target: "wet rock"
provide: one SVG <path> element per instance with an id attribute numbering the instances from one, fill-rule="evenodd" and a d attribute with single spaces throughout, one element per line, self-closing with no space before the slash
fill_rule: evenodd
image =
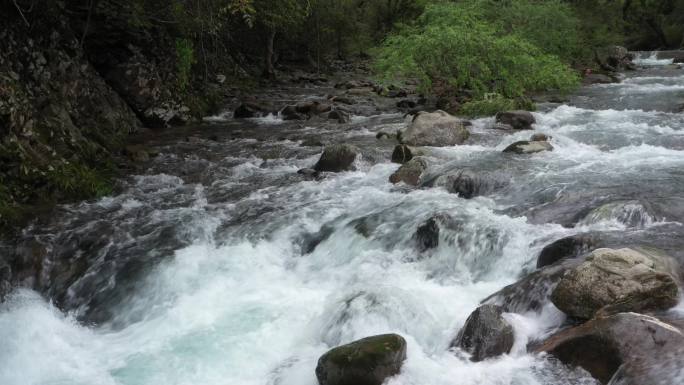
<path id="1" fill-rule="evenodd" d="M 349 105 L 353 105 L 357 103 L 352 99 L 347 97 L 341 96 L 336 96 L 332 98 L 331 97 L 331 101 L 339 103 Z"/>
<path id="2" fill-rule="evenodd" d="M 503 150 L 504 153 L 526 154 L 530 154 L 547 151 L 553 151 L 553 146 L 546 141 L 519 141 L 510 145 Z"/>
<path id="3" fill-rule="evenodd" d="M 477 196 L 485 195 L 503 186 L 506 183 L 497 177 L 484 172 L 480 172 L 468 169 L 461 169 L 437 177 L 431 181 L 425 183 L 427 186 L 438 187 L 444 187 L 449 193 L 457 194 L 462 198 L 467 199 L 471 199 Z"/>
<path id="4" fill-rule="evenodd" d="M 440 229 L 436 218 L 434 217 L 429 219 L 424 223 L 417 228 L 414 238 L 415 239 L 418 250 L 422 252 L 435 248 L 439 245 L 439 239 Z"/>
<path id="5" fill-rule="evenodd" d="M 316 369 L 316 376 L 320 385 L 380 385 L 388 378 L 398 374 L 406 357 L 406 342 L 403 337 L 395 334 L 387 334 L 369 337 L 332 349 L 320 357 Z"/>
<path id="6" fill-rule="evenodd" d="M 304 168 L 299 170 L 298 169 L 297 173 L 306 177 L 313 179 L 317 179 L 320 175 L 319 171 L 309 168 Z"/>
<path id="7" fill-rule="evenodd" d="M 602 222 L 603 221 L 614 221 L 622 224 L 628 227 L 639 228 L 643 228 L 654 221 L 658 220 L 658 215 L 652 212 L 653 210 L 648 201 L 630 200 L 622 200 L 603 204 L 591 210 L 582 220 L 578 222 L 581 225 L 588 225 Z"/>
<path id="8" fill-rule="evenodd" d="M 543 133 L 536 133 L 531 136 L 530 141 L 534 142 L 539 141 L 549 141 L 552 137 L 549 136 Z"/>
<path id="9" fill-rule="evenodd" d="M 245 101 L 235 109 L 233 116 L 236 119 L 250 118 L 259 117 L 267 114 L 267 109 L 264 107 L 254 102 Z"/>
<path id="10" fill-rule="evenodd" d="M 353 146 L 345 144 L 337 144 L 335 145 L 327 146 L 324 151 L 319 160 L 314 167 L 315 171 L 321 171 L 336 172 L 352 170 L 354 169 L 353 164 L 357 156 L 360 152 L 359 149 Z"/>
<path id="11" fill-rule="evenodd" d="M 413 155 L 410 147 L 405 145 L 400 144 L 395 147 L 392 154 L 391 159 L 392 162 L 395 163 L 403 164 L 409 161 L 413 158 Z"/>
<path id="12" fill-rule="evenodd" d="M 469 316 L 460 332 L 451 345 L 453 347 L 458 347 L 471 354 L 471 360 L 477 362 L 493 357 L 509 353 L 514 343 L 514 332 L 512 327 L 502 316 L 502 308 L 498 306 L 486 304 L 479 307 Z"/>
<path id="13" fill-rule="evenodd" d="M 591 234 L 577 234 L 572 236 L 566 237 L 555 241 L 543 248 L 537 259 L 537 268 L 540 268 L 551 265 L 563 259 L 570 258 L 575 258 L 587 253 L 592 249 L 596 247 L 597 240 L 596 237 Z"/>
<path id="14" fill-rule="evenodd" d="M 554 288 L 568 270 L 580 264 L 582 261 L 580 258 L 563 260 L 557 263 L 537 270 L 525 276 L 517 282 L 507 286 L 483 300 L 482 304 L 495 304 L 500 306 L 507 312 L 523 313 L 531 311 L 540 311 L 542 307 L 550 302 L 550 296 Z"/>
<path id="15" fill-rule="evenodd" d="M 553 291 L 551 299 L 555 306 L 570 316 L 582 319 L 592 318 L 598 311 L 604 314 L 628 311 L 642 311 L 665 310 L 675 306 L 679 299 L 679 289 L 677 283 L 679 276 L 677 262 L 670 257 L 654 250 L 623 248 L 625 249 L 598 249 L 591 253 L 583 263 L 567 272 Z"/>
<path id="16" fill-rule="evenodd" d="M 501 112 L 497 113 L 495 119 L 497 124 L 506 126 L 516 130 L 527 130 L 532 129 L 532 124 L 536 123 L 536 119 L 535 119 L 533 114 L 528 111 L 520 110 L 515 110 L 513 111 L 509 111 Z"/>
<path id="17" fill-rule="evenodd" d="M 549 353 L 564 363 L 574 367 L 582 367 L 603 384 L 639 385 L 650 384 L 671 384 L 680 383 L 676 379 L 684 365 L 684 335 L 681 329 L 652 317 L 633 313 L 621 313 L 607 317 L 595 319 L 576 327 L 562 331 L 546 340 L 536 351 Z"/>
<path id="18" fill-rule="evenodd" d="M 313 138 L 307 138 L 301 142 L 301 146 L 308 147 L 320 147 L 324 146 L 324 144 L 321 140 Z"/>
<path id="19" fill-rule="evenodd" d="M 605 74 L 595 73 L 589 73 L 584 75 L 583 80 L 583 84 L 603 84 L 620 83 L 619 79 L 615 76 L 610 76 Z"/>
<path id="20" fill-rule="evenodd" d="M 617 72 L 625 70 L 632 70 L 636 68 L 632 61 L 633 57 L 625 47 L 617 46 L 607 46 L 595 50 L 595 62 L 604 70 L 613 72 Z"/>
<path id="21" fill-rule="evenodd" d="M 283 120 L 306 120 L 308 119 L 308 115 L 299 112 L 296 106 L 291 105 L 287 105 L 289 106 L 284 107 L 279 113 Z"/>
<path id="22" fill-rule="evenodd" d="M 333 110 L 328 113 L 328 119 L 335 120 L 339 123 L 346 123 L 350 122 L 351 118 L 349 114 L 347 112 L 337 109 Z"/>
<path id="23" fill-rule="evenodd" d="M 419 112 L 414 118 L 409 126 L 401 135 L 401 142 L 410 146 L 432 146 L 436 147 L 449 146 L 460 144 L 467 140 L 470 134 L 462 120 L 451 115 L 443 111 L 439 110 L 432 113 L 424 112 Z"/>
<path id="24" fill-rule="evenodd" d="M 402 100 L 396 103 L 397 108 L 408 109 L 416 108 L 417 104 L 415 101 L 407 99 L 403 100 Z"/>
<path id="25" fill-rule="evenodd" d="M 421 176 L 428 166 L 427 160 L 423 157 L 415 157 L 404 164 L 394 173 L 390 176 L 389 181 L 394 184 L 402 182 L 408 185 L 417 186 L 421 180 Z"/>

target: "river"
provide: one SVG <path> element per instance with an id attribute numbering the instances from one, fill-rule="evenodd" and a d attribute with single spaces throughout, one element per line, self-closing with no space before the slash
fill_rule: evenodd
<path id="1" fill-rule="evenodd" d="M 684 114 L 672 112 L 684 102 L 684 70 L 667 67 L 668 61 L 644 57 L 639 71 L 627 73 L 622 83 L 584 87 L 565 104 L 541 104 L 534 131 L 551 135 L 554 151 L 531 155 L 502 154 L 502 150 L 515 141 L 529 139 L 530 131 L 508 134 L 491 129 L 493 118 L 473 121 L 472 136 L 465 145 L 433 149 L 437 174 L 463 168 L 495 176 L 501 185 L 484 196 L 465 200 L 438 187 L 415 189 L 389 184 L 388 177 L 399 166 L 388 161 L 394 142 L 375 139 L 378 131 L 396 131 L 407 123 L 400 113 L 353 118 L 352 124 L 301 125 L 271 117 L 240 122 L 216 116 L 209 125 L 188 130 L 186 139 L 161 135 L 150 143 L 161 152 L 139 174 L 122 180 L 119 194 L 95 201 L 63 206 L 52 217 L 24 230 L 22 248 L 38 246 L 50 261 L 67 261 L 65 269 L 79 274 L 64 292 L 52 293 L 50 287 L 68 274 L 57 271 L 44 277 L 45 293 L 55 295 L 51 303 L 30 289 L 17 290 L 0 308 L 0 385 L 316 385 L 315 362 L 329 348 L 370 335 L 393 332 L 406 337 L 409 355 L 400 375 L 389 380 L 389 385 L 561 385 L 597 383 L 585 373 L 526 352 L 527 343 L 553 333 L 566 317 L 548 302 L 537 312 L 504 315 L 515 327 L 516 343 L 510 355 L 477 363 L 448 350 L 449 343 L 481 300 L 535 269 L 538 252 L 553 240 L 586 231 L 608 231 L 672 243 L 671 248 L 682 250 L 684 211 Z M 320 180 L 309 180 L 296 171 L 314 165 L 322 149 L 301 142 L 352 143 L 363 151 L 354 171 L 330 175 Z M 415 246 L 415 229 L 435 214 L 449 215 L 451 225 L 442 229 L 438 248 L 420 253 Z"/>

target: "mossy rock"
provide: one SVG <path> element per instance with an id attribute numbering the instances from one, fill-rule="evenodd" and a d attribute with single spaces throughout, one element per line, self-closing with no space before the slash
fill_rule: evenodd
<path id="1" fill-rule="evenodd" d="M 315 371 L 320 385 L 381 385 L 386 379 L 399 373 L 403 362 L 406 358 L 406 342 L 403 337 L 396 334 L 385 334 L 365 338 L 332 349 L 320 357 Z"/>

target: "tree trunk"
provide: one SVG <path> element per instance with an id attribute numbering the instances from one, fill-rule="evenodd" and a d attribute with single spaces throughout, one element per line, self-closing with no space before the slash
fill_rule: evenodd
<path id="1" fill-rule="evenodd" d="M 275 72 L 273 60 L 274 54 L 274 44 L 276 33 L 275 28 L 268 31 L 267 39 L 264 56 L 265 61 L 264 64 L 263 77 L 269 79 L 275 79 Z"/>

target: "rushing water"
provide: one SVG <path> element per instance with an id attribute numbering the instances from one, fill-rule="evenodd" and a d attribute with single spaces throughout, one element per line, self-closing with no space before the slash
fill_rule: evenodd
<path id="1" fill-rule="evenodd" d="M 268 118 L 241 124 L 214 117 L 212 126 L 188 132 L 188 139 L 156 138 L 161 153 L 142 174 L 126 180 L 120 195 L 61 208 L 58 215 L 26 231 L 25 237 L 46 246 L 48 259 L 88 257 L 89 264 L 57 302 L 71 311 L 65 314 L 34 292 L 18 289 L 0 309 L 0 384 L 149 385 L 163 384 L 316 385 L 314 370 L 318 357 L 331 347 L 373 334 L 396 332 L 408 340 L 408 358 L 400 375 L 390 380 L 389 385 L 595 384 L 586 374 L 526 353 L 526 344 L 551 333 L 563 323 L 565 316 L 548 303 L 539 313 L 505 314 L 516 329 L 516 344 L 510 355 L 477 363 L 448 350 L 449 343 L 479 301 L 533 269 L 540 249 L 554 239 L 589 230 L 631 231 L 637 233 L 681 236 L 684 217 L 684 114 L 671 112 L 684 100 L 684 71 L 655 66 L 651 59 L 641 59 L 650 68 L 629 74 L 622 84 L 586 87 L 567 105 L 548 105 L 537 115 L 536 131 L 551 135 L 555 151 L 526 157 L 500 153 L 509 143 L 530 137 L 529 131 L 509 135 L 489 129 L 492 119 L 475 120 L 472 139 L 466 145 L 433 150 L 439 173 L 464 168 L 494 176 L 501 184 L 485 196 L 465 200 L 441 188 L 409 189 L 388 183 L 388 176 L 399 166 L 388 161 L 392 143 L 374 139 L 378 131 L 393 131 L 407 124 L 399 114 L 356 119 L 349 125 L 313 124 L 309 127 Z M 355 171 L 331 175 L 319 181 L 307 180 L 295 172 L 316 162 L 321 148 L 301 146 L 303 140 L 353 143 L 364 151 Z M 420 254 L 412 236 L 419 225 L 434 214 L 449 214 L 454 225 L 442 230 L 438 248 Z M 219 140 L 207 140 L 209 132 Z"/>

